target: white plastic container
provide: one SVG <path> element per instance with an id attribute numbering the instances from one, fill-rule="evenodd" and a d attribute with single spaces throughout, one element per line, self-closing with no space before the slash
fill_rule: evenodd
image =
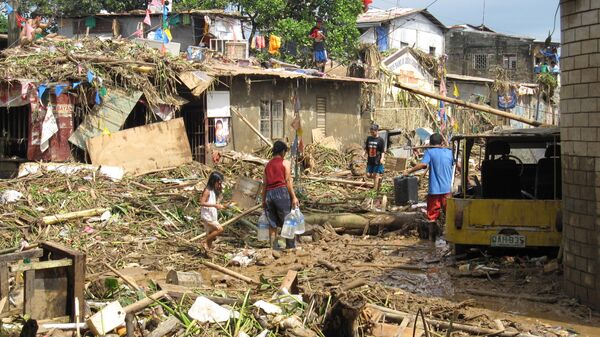
<path id="1" fill-rule="evenodd" d="M 305 231 L 305 224 L 304 215 L 303 215 L 298 207 L 297 207 L 292 211 L 295 213 L 296 225 L 296 229 L 295 234 L 303 234 Z"/>
<path id="2" fill-rule="evenodd" d="M 263 213 L 259 219 L 258 223 L 258 227 L 257 238 L 260 241 L 268 241 L 269 239 L 269 224 L 268 219 L 265 213 Z"/>
<path id="3" fill-rule="evenodd" d="M 297 225 L 296 226 L 296 222 L 295 211 L 291 211 L 285 218 L 281 233 L 281 237 L 288 239 L 294 239 L 295 237 Z"/>

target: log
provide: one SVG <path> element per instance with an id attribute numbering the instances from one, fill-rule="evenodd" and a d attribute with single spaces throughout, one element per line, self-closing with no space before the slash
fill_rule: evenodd
<path id="1" fill-rule="evenodd" d="M 359 278 L 341 287 L 341 290 L 344 291 L 349 291 L 349 290 L 357 288 L 367 284 L 366 280 L 361 278 Z"/>
<path id="2" fill-rule="evenodd" d="M 258 285 L 260 282 L 248 277 L 238 273 L 226 268 L 220 266 L 207 261 L 202 261 L 201 263 L 207 267 L 238 279 L 246 282 L 249 283 Z"/>
<path id="3" fill-rule="evenodd" d="M 298 280 L 297 278 L 298 272 L 294 270 L 289 270 L 284 278 L 281 283 L 280 288 L 282 290 L 287 291 L 292 294 L 297 294 L 299 293 L 298 284 Z"/>
<path id="4" fill-rule="evenodd" d="M 232 224 L 236 222 L 245 216 L 257 210 L 263 206 L 261 205 L 257 205 L 249 209 L 230 219 L 222 224 L 220 225 L 223 227 Z M 201 239 L 206 236 L 206 232 L 201 234 L 189 240 L 191 242 Z"/>
<path id="5" fill-rule="evenodd" d="M 232 111 L 250 128 L 254 133 L 258 135 L 260 139 L 264 141 L 265 143 L 271 147 L 273 146 L 273 143 L 254 127 L 253 124 L 248 121 L 245 116 L 242 115 L 236 108 L 232 107 L 230 107 L 231 111 Z"/>
<path id="6" fill-rule="evenodd" d="M 452 326 L 453 330 L 456 330 L 478 335 L 493 335 L 503 337 L 537 337 L 528 333 L 501 332 L 495 330 L 468 325 L 455 323 L 453 321 Z M 386 318 L 392 321 L 401 322 L 406 318 L 411 318 L 416 316 L 415 314 L 398 311 L 374 304 L 367 304 L 366 306 L 372 309 L 380 311 L 384 313 Z M 427 323 L 441 329 L 450 329 L 450 323 L 448 322 L 431 319 L 426 319 Z"/>
<path id="7" fill-rule="evenodd" d="M 167 273 L 166 282 L 170 284 L 178 285 L 193 288 L 202 286 L 203 282 L 202 276 L 196 272 L 184 272 L 172 270 Z"/>
<path id="8" fill-rule="evenodd" d="M 385 264 L 365 263 L 362 263 L 358 264 L 353 264 L 352 266 L 356 268 L 364 267 L 383 268 L 399 269 L 406 270 L 423 271 L 427 269 L 426 267 L 421 267 L 416 265 L 396 264 Z"/>
<path id="9" fill-rule="evenodd" d="M 559 300 L 555 297 L 545 297 L 525 295 L 518 294 L 514 294 L 502 292 L 491 292 L 479 290 L 466 289 L 465 291 L 469 294 L 479 296 L 484 296 L 504 298 L 511 299 L 521 299 L 535 302 L 548 303 L 555 303 Z"/>
<path id="10" fill-rule="evenodd" d="M 134 322 L 135 316 L 132 314 L 126 314 L 125 318 L 126 328 L 126 336 L 129 337 L 135 337 L 135 326 Z"/>
<path id="11" fill-rule="evenodd" d="M 333 271 L 339 271 L 340 269 L 340 267 L 330 262 L 325 260 L 320 259 L 316 261 L 318 262 L 317 263 L 326 267 L 328 270 Z"/>
<path id="12" fill-rule="evenodd" d="M 92 209 L 62 214 L 58 214 L 49 216 L 42 217 L 42 222 L 46 225 L 50 225 L 55 224 L 60 222 L 79 218 L 90 217 L 100 215 L 105 212 L 109 210 L 109 208 L 96 208 Z"/>
<path id="13" fill-rule="evenodd" d="M 328 178 L 305 176 L 304 178 L 308 180 L 311 180 L 316 182 L 320 182 L 335 183 L 340 184 L 358 186 L 371 187 L 375 186 L 373 182 L 363 181 L 348 180 L 344 179 L 332 178 Z"/>
<path id="14" fill-rule="evenodd" d="M 305 222 L 312 225 L 325 225 L 323 224 L 328 223 L 335 227 L 341 227 L 347 229 L 363 230 L 368 225 L 371 227 L 383 227 L 391 229 L 401 229 L 416 222 L 420 218 L 420 214 L 416 212 L 407 212 L 403 213 L 369 213 L 361 215 L 350 213 L 327 214 L 317 213 L 311 213 L 305 214 Z"/>
<path id="15" fill-rule="evenodd" d="M 157 292 L 143 299 L 129 305 L 124 308 L 125 313 L 130 314 L 134 314 L 142 310 L 148 306 L 154 303 L 163 297 L 167 295 L 168 295 L 168 291 L 164 290 Z"/>
<path id="16" fill-rule="evenodd" d="M 182 325 L 178 318 L 174 316 L 170 316 L 167 320 L 160 323 L 155 330 L 150 333 L 147 337 L 162 337 L 180 328 Z"/>
<path id="17" fill-rule="evenodd" d="M 428 97 L 476 110 L 486 112 L 497 116 L 506 118 L 524 123 L 529 125 L 536 126 L 540 126 L 547 125 L 537 121 L 523 117 L 484 105 L 476 104 L 468 102 L 458 99 L 450 97 L 444 96 L 434 93 L 410 87 L 399 82 L 395 82 L 394 85 L 399 88 L 419 95 Z"/>

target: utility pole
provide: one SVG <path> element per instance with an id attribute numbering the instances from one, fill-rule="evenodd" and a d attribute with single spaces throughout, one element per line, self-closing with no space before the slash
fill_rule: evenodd
<path id="1" fill-rule="evenodd" d="M 17 13 L 20 4 L 20 0 L 9 0 L 8 3 L 13 9 L 13 11 L 8 17 L 8 47 L 15 47 L 19 41 L 20 33 L 20 28 L 17 24 Z"/>

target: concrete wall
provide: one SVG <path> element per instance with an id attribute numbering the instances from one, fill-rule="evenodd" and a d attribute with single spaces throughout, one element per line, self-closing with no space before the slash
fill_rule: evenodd
<path id="1" fill-rule="evenodd" d="M 564 248 L 564 283 L 566 292 L 600 311 L 600 141 L 600 80 L 598 76 L 600 61 L 599 43 L 600 39 L 600 2 L 587 0 L 561 0 L 562 53 L 561 58 L 562 71 L 561 104 L 561 141 L 562 145 Z"/>
<path id="2" fill-rule="evenodd" d="M 326 124 L 326 136 L 332 136 L 345 143 L 362 143 L 367 134 L 370 118 L 370 113 L 361 113 L 360 99 L 361 95 L 361 83 L 355 82 L 340 82 L 317 80 L 278 79 L 271 81 L 262 79 L 247 85 L 243 77 L 233 78 L 231 84 L 231 106 L 237 108 L 259 130 L 260 100 L 283 100 L 285 112 L 284 123 L 284 137 L 291 142 L 295 134 L 290 126 L 293 119 L 293 106 L 291 100 L 294 88 L 298 84 L 298 94 L 300 98 L 300 114 L 302 118 L 303 136 L 304 145 L 312 142 L 312 135 L 311 130 L 317 127 L 316 104 L 317 97 L 326 97 L 327 101 Z M 240 119 L 232 115 L 233 137 L 233 148 L 238 151 L 250 151 L 261 146 L 261 142 L 254 132 Z"/>
<path id="3" fill-rule="evenodd" d="M 418 13 L 404 17 L 398 18 L 392 21 L 389 29 L 390 33 L 388 42 L 391 49 L 401 49 L 402 43 L 406 43 L 410 47 L 414 46 L 429 54 L 429 47 L 436 47 L 435 55 L 438 56 L 444 52 L 444 32 L 423 15 Z"/>
<path id="4" fill-rule="evenodd" d="M 452 29 L 445 34 L 446 53 L 448 57 L 447 69 L 449 73 L 489 78 L 493 78 L 493 75 L 489 71 L 492 66 L 503 66 L 503 55 L 508 54 L 516 54 L 517 60 L 517 69 L 510 71 L 511 79 L 515 81 L 524 82 L 533 82 L 533 72 L 534 58 L 532 53 L 533 43 L 533 39 L 528 39 L 487 32 L 475 32 L 465 31 L 458 29 Z M 475 68 L 473 59 L 475 54 L 480 54 L 487 55 L 487 69 L 480 70 Z"/>

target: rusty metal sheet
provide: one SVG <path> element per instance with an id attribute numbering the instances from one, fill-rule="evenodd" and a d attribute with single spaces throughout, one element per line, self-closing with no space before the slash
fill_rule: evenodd
<path id="1" fill-rule="evenodd" d="M 87 150 L 87 141 L 88 139 L 102 135 L 105 129 L 112 133 L 120 130 L 124 124 L 127 118 L 141 97 L 142 93 L 137 91 L 131 93 L 127 93 L 121 90 L 111 89 L 103 99 L 103 104 L 94 107 L 90 114 L 86 115 L 84 120 L 71 136 L 68 141 L 84 150 Z"/>

